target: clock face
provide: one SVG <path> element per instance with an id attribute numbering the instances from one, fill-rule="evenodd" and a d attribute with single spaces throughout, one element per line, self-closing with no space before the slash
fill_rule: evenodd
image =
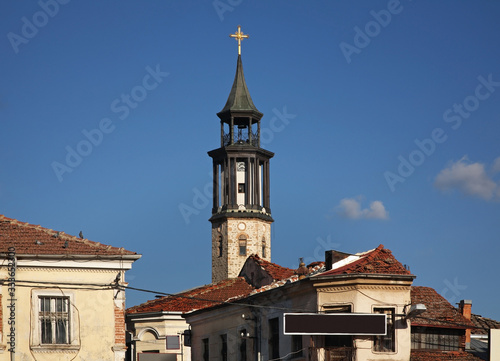
<path id="1" fill-rule="evenodd" d="M 245 171 L 245 163 L 243 162 L 237 162 L 237 171 Z"/>
<path id="2" fill-rule="evenodd" d="M 241 231 L 245 230 L 246 226 L 245 223 L 241 222 L 238 224 L 238 229 Z"/>

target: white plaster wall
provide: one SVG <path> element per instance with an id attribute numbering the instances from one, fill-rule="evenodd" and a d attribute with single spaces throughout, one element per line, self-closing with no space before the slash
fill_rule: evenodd
<path id="1" fill-rule="evenodd" d="M 41 268 L 19 267 L 16 272 L 16 278 L 18 282 L 16 289 L 16 360 L 30 360 L 45 361 L 53 360 L 70 361 L 109 360 L 115 361 L 115 354 L 112 349 L 115 345 L 115 325 L 114 312 L 116 291 L 109 289 L 83 289 L 76 286 L 65 285 L 62 283 L 99 284 L 111 284 L 117 275 L 117 270 L 79 269 Z M 35 293 L 45 293 L 52 295 L 68 295 L 72 297 L 71 314 L 71 322 L 75 327 L 75 344 L 76 350 L 64 352 L 64 347 L 57 351 L 42 347 L 37 349 L 30 347 L 38 330 L 37 316 L 34 312 L 32 305 L 37 302 Z M 0 346 L 4 351 L 0 353 L 0 361 L 10 360 L 10 354 L 7 350 L 6 335 L 9 329 L 8 320 L 9 306 L 7 286 L 6 282 L 1 288 L 2 298 L 3 326 L 4 333 L 0 342 Z M 20 280 L 37 281 L 43 282 L 36 286 L 28 287 L 21 287 Z M 0 267 L 0 278 L 7 278 L 7 273 L 6 267 Z M 59 287 L 47 284 L 51 282 L 58 283 Z"/>

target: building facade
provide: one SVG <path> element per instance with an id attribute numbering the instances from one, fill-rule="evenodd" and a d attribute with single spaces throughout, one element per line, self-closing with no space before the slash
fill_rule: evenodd
<path id="1" fill-rule="evenodd" d="M 125 337 L 125 273 L 140 256 L 134 252 L 101 244 L 9 218 L 0 215 L 0 252 L 2 256 L 0 275 L 2 281 L 0 299 L 0 360 L 11 360 L 13 352 L 16 360 L 73 360 L 82 361 L 97 360 L 124 361 L 126 348 Z"/>
<path id="2" fill-rule="evenodd" d="M 248 296 L 184 314 L 191 327 L 192 360 L 260 360 L 291 359 L 317 361 L 322 360 L 381 360 L 408 361 L 410 357 L 411 338 L 409 321 L 406 317 L 406 310 L 411 304 L 411 287 L 414 276 L 395 259 L 390 251 L 381 246 L 363 254 L 348 255 L 332 264 L 309 266 L 305 275 L 299 278 L 299 269 L 292 276 L 273 280 L 268 284 L 262 284 L 262 279 L 253 272 L 246 274 L 253 267 L 244 267 L 241 276 L 251 284 L 260 284 Z M 300 334 L 287 334 L 284 329 L 285 319 L 288 313 L 325 315 L 330 314 L 366 315 L 385 314 L 387 333 L 383 335 L 375 335 L 321 334 L 315 332 Z M 269 265 L 260 266 L 265 269 L 271 269 Z M 280 266 L 272 265 L 275 270 Z"/>

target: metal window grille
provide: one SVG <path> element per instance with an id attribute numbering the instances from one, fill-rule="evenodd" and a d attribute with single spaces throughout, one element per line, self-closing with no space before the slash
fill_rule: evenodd
<path id="1" fill-rule="evenodd" d="M 69 301 L 69 297 L 47 297 L 39 297 L 39 312 L 40 338 L 42 344 L 70 344 L 70 324 Z"/>
<path id="2" fill-rule="evenodd" d="M 458 351 L 460 347 L 460 336 L 464 334 L 463 330 L 446 329 L 419 327 L 412 327 L 411 335 L 412 349 L 420 349 L 448 351 Z"/>

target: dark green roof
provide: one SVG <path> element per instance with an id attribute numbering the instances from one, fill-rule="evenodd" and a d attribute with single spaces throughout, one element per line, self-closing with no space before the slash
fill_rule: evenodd
<path id="1" fill-rule="evenodd" d="M 258 111 L 253 102 L 247 87 L 244 76 L 242 63 L 241 59 L 241 55 L 238 55 L 236 74 L 234 80 L 232 88 L 224 108 L 218 113 L 219 117 L 228 113 L 246 113 L 250 112 L 255 114 L 255 116 L 259 118 L 262 117 L 262 113 Z"/>

